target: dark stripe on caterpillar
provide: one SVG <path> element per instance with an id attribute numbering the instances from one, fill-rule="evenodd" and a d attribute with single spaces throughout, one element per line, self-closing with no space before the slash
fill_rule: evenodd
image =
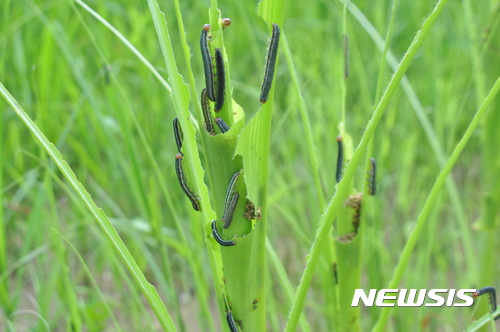
<path id="1" fill-rule="evenodd" d="M 174 135 L 177 147 L 179 153 L 182 153 L 181 149 L 182 149 L 183 136 L 183 132 L 179 122 L 178 117 L 174 118 L 173 125 Z"/>
<path id="2" fill-rule="evenodd" d="M 213 123 L 212 116 L 210 108 L 210 101 L 207 94 L 207 90 L 205 87 L 202 91 L 201 96 L 201 103 L 202 111 L 205 123 L 205 127 L 207 131 L 210 135 L 215 135 L 215 130 Z"/>
<path id="3" fill-rule="evenodd" d="M 215 49 L 215 57 L 217 81 L 217 91 L 214 110 L 215 112 L 219 112 L 222 108 L 224 104 L 225 98 L 225 70 L 223 57 L 221 49 Z"/>
<path id="4" fill-rule="evenodd" d="M 212 234 L 215 240 L 222 246 L 233 246 L 237 243 L 234 241 L 230 241 L 224 240 L 220 234 L 219 234 L 216 223 L 217 223 L 216 220 L 213 220 L 212 223 Z"/>
<path id="5" fill-rule="evenodd" d="M 273 80 L 277 55 L 279 43 L 280 33 L 280 29 L 277 24 L 273 23 L 272 35 L 269 47 L 268 52 L 265 71 L 264 78 L 261 88 L 260 103 L 266 103 L 268 99 Z"/>
<path id="6" fill-rule="evenodd" d="M 338 157 L 337 162 L 336 177 L 336 181 L 339 183 L 342 177 L 343 159 L 343 151 L 342 136 L 337 136 L 338 148 Z"/>
<path id="7" fill-rule="evenodd" d="M 226 229 L 229 227 L 232 221 L 234 214 L 239 198 L 239 193 L 234 193 L 228 206 L 221 220 L 225 223 L 224 224 L 223 228 Z"/>
<path id="8" fill-rule="evenodd" d="M 208 32 L 211 28 L 209 24 L 205 24 L 203 27 L 200 38 L 200 45 L 203 63 L 205 74 L 205 80 L 207 91 L 207 96 L 211 101 L 215 101 L 214 78 L 212 60 L 209 49 L 208 45 L 207 36 Z"/>
<path id="9" fill-rule="evenodd" d="M 239 330 L 232 316 L 232 312 L 230 311 L 229 311 L 226 316 L 227 321 L 231 332 L 239 332 Z"/>
<path id="10" fill-rule="evenodd" d="M 218 117 L 214 119 L 216 120 L 215 121 L 218 126 L 220 130 L 223 134 L 230 130 L 230 128 L 229 126 L 222 118 Z"/>
<path id="11" fill-rule="evenodd" d="M 183 155 L 182 153 L 178 153 L 176 156 L 175 168 L 178 180 L 182 190 L 184 192 L 191 202 L 193 207 L 195 211 L 201 211 L 201 208 L 200 203 L 196 194 L 188 187 L 184 173 L 182 165 Z"/>

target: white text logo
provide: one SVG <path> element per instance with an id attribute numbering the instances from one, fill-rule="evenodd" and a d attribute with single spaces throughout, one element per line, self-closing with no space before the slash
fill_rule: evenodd
<path id="1" fill-rule="evenodd" d="M 396 305 L 399 307 L 419 307 L 423 306 L 430 307 L 441 307 L 445 305 L 449 307 L 470 307 L 473 303 L 473 298 L 465 293 L 475 293 L 477 289 L 431 289 L 427 291 L 427 289 L 379 289 L 370 289 L 368 295 L 361 289 L 356 289 L 353 298 L 351 306 L 358 307 L 360 300 L 367 307 L 377 306 L 378 307 L 392 307 Z M 431 301 L 425 301 L 427 299 Z"/>

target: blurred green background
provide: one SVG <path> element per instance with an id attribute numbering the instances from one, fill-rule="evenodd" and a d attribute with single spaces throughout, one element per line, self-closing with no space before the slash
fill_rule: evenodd
<path id="1" fill-rule="evenodd" d="M 179 218 L 188 235 L 200 233 L 195 213 L 178 185 L 174 170 L 175 145 L 171 123 L 175 116 L 168 92 L 127 47 L 97 20 L 71 0 L 1 0 L 0 5 L 0 80 L 62 154 L 99 206 L 107 213 L 149 280 L 156 286 L 179 330 L 206 330 L 193 290 L 192 271 L 173 226 L 173 218 Z M 67 331 L 70 307 L 77 308 L 88 331 L 145 331 L 161 329 L 154 315 L 92 217 L 78 201 L 67 183 L 13 111 L 4 101 L 0 102 L 0 224 L 5 240 L 0 236 L 0 299 L 5 309 L 0 316 L 0 330 L 27 331 Z M 378 192 L 367 213 L 363 274 L 363 288 L 385 288 L 407 238 L 441 167 L 438 160 L 446 160 L 500 72 L 500 4 L 494 0 L 474 1 L 450 1 L 407 72 L 407 87 L 398 89 L 374 137 L 374 156 L 378 164 Z M 461 156 L 451 176 L 454 184 L 442 189 L 400 288 L 476 288 L 500 285 L 497 260 L 500 210 L 500 117 L 498 98 Z M 269 179 L 268 234 L 294 286 L 299 282 L 320 214 L 297 100 L 283 57 L 277 69 Z M 288 1 L 283 30 L 288 37 L 310 115 L 325 188 L 330 195 L 334 193 L 338 127 L 340 117 L 343 70 L 342 1 Z M 378 33 L 384 40 L 393 1 L 354 1 L 361 13 L 347 11 L 347 28 L 350 44 L 350 76 L 347 82 L 346 127 L 357 146 L 373 108 L 382 54 L 369 33 Z M 260 107 L 258 101 L 269 31 L 255 12 L 256 1 L 218 1 L 221 14 L 234 22 L 224 33 L 234 99 L 245 109 L 247 122 Z M 166 77 L 163 59 L 146 1 L 87 1 L 85 2 L 114 26 Z M 395 308 L 390 328 L 395 331 L 461 331 L 470 319 L 474 308 Z M 390 49 L 398 62 L 434 4 L 423 1 L 401 1 L 396 14 Z M 199 92 L 204 80 L 199 44 L 200 27 L 208 21 L 208 1 L 181 1 L 181 8 Z M 326 290 L 314 279 L 304 311 L 313 331 L 328 331 L 334 325 L 329 307 L 323 306 Z M 289 306 L 272 268 L 268 269 L 268 324 L 270 332 L 284 328 Z M 173 5 L 170 1 L 158 1 L 168 23 L 181 75 L 186 72 Z M 169 209 L 143 142 L 149 146 L 162 171 L 174 209 Z M 205 246 L 195 235 L 189 241 L 203 264 L 207 287 L 213 287 Z M 367 331 L 376 320 L 380 310 L 362 308 L 361 324 Z M 361 167 L 354 184 L 361 191 L 366 177 Z M 161 236 L 166 240 L 168 252 L 160 254 L 158 248 Z M 213 319 L 219 321 L 212 289 Z M 393 70 L 386 66 L 383 88 Z M 173 286 L 178 291 L 174 299 L 168 295 Z M 477 311 L 481 315 L 489 310 L 484 298 L 484 308 Z M 375 27 L 372 31 L 361 15 Z M 145 135 L 142 141 L 137 124 Z M 98 291 L 88 273 L 96 280 Z M 424 131 L 422 120 L 429 125 Z"/>

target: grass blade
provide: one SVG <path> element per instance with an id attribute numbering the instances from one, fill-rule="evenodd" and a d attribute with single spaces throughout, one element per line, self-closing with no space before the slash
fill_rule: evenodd
<path id="1" fill-rule="evenodd" d="M 105 214 L 95 203 L 84 187 L 78 180 L 76 176 L 57 149 L 40 130 L 5 87 L 0 82 L 0 93 L 7 102 L 14 110 L 35 137 L 36 141 L 40 143 L 70 183 L 78 195 L 82 203 L 87 207 L 117 251 L 144 295 L 148 301 L 165 331 L 176 331 L 174 324 L 154 286 L 149 283 L 125 245 Z"/>
<path id="2" fill-rule="evenodd" d="M 422 127 L 439 166 L 444 167 L 446 160 L 442 147 L 439 142 L 439 139 L 433 126 L 409 79 L 405 75 L 401 82 L 401 86 L 407 97 Z M 471 234 L 465 216 L 464 205 L 459 195 L 459 191 L 454 179 L 451 177 L 446 180 L 447 188 L 453 207 L 458 226 L 460 229 L 466 256 L 467 264 L 476 264 L 474 257 L 474 253 Z M 347 8 L 370 36 L 379 49 L 383 52 L 385 43 L 375 28 L 353 2 L 347 1 Z M 385 60 L 395 71 L 397 67 L 397 62 L 392 52 L 388 49 Z M 477 268 L 471 268 L 467 270 L 468 280 L 474 280 Z"/>
<path id="3" fill-rule="evenodd" d="M 153 74 L 168 91 L 171 92 L 173 91 L 168 83 L 159 73 L 154 67 L 121 33 L 107 21 L 101 16 L 81 0 L 73 0 L 76 2 L 84 9 L 92 15 L 111 31 L 114 34 L 142 61 Z"/>
<path id="4" fill-rule="evenodd" d="M 375 110 L 366 128 L 366 130 L 357 148 L 341 182 L 325 213 L 320 220 L 316 234 L 316 238 L 314 243 L 307 258 L 307 265 L 302 276 L 296 295 L 295 299 L 285 331 L 290 332 L 296 330 L 297 325 L 304 303 L 308 288 L 312 280 L 316 266 L 331 229 L 331 222 L 337 214 L 342 203 L 341 198 L 345 196 L 350 182 L 372 136 L 391 98 L 421 45 L 446 4 L 449 0 L 441 0 L 436 5 L 433 11 L 424 23 L 421 29 L 416 35 L 400 63 Z"/>
<path id="5" fill-rule="evenodd" d="M 418 240 L 433 205 L 437 198 L 437 196 L 445 181 L 473 133 L 491 103 L 500 89 L 500 78 L 498 78 L 479 109 L 476 113 L 460 142 L 456 146 L 450 158 L 436 180 L 432 189 L 418 218 L 417 223 L 406 244 L 401 255 L 401 258 L 393 274 L 393 276 L 388 288 L 397 288 L 398 285 L 408 264 L 411 254 Z M 379 320 L 372 331 L 376 332 L 383 331 L 390 312 L 393 307 L 384 307 Z"/>

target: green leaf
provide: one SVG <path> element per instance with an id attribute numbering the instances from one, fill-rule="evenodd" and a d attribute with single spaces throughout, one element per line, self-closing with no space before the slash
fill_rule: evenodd
<path id="1" fill-rule="evenodd" d="M 35 137 L 36 141 L 40 143 L 70 183 L 73 188 L 77 193 L 81 201 L 95 218 L 101 228 L 117 251 L 122 260 L 128 268 L 134 279 L 148 301 L 165 331 L 176 331 L 174 324 L 155 288 L 147 280 L 118 234 L 103 211 L 95 204 L 90 195 L 79 181 L 56 147 L 49 141 L 15 99 L 4 86 L 0 82 L 0 92 L 9 105 L 11 106 Z"/>

